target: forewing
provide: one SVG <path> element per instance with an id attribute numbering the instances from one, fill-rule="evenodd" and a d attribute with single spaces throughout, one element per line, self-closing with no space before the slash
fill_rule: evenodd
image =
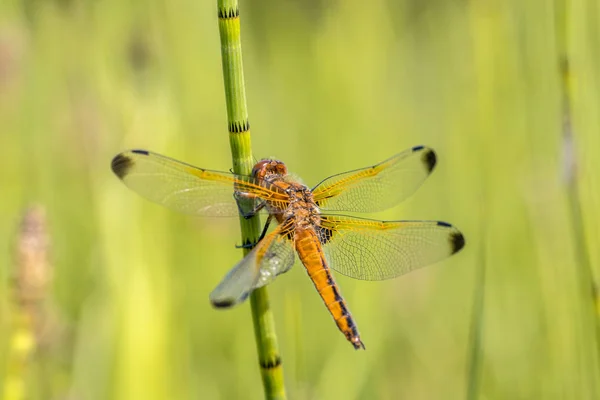
<path id="1" fill-rule="evenodd" d="M 234 306 L 244 301 L 253 289 L 263 286 L 270 282 L 278 275 L 288 271 L 293 266 L 295 258 L 295 252 L 288 230 L 278 227 L 274 232 L 268 235 L 229 272 L 210 295 L 210 300 L 213 306 L 221 308 Z"/>
<path id="2" fill-rule="evenodd" d="M 421 146 L 416 146 L 373 166 L 338 174 L 325 179 L 313 189 L 313 194 L 317 203 L 324 211 L 376 212 L 382 211 L 396 205 L 414 193 L 432 171 L 436 163 L 436 155 L 432 148 Z"/>
<path id="3" fill-rule="evenodd" d="M 380 221 L 333 215 L 322 215 L 320 234 L 325 253 L 332 269 L 344 275 L 360 280 L 384 280 L 400 276 L 416 269 L 441 260 L 461 250 L 465 243 L 464 237 L 458 229 L 444 222 L 432 221 Z"/>
<path id="4" fill-rule="evenodd" d="M 158 154 L 142 150 L 131 150 L 117 155 L 112 161 L 111 167 L 114 173 L 131 189 L 147 199 L 175 210 L 188 214 L 210 216 L 238 216 L 238 208 L 234 195 L 234 191 L 244 194 L 248 194 L 253 199 L 242 201 L 246 204 L 242 207 L 245 211 L 251 210 L 259 201 L 267 199 L 287 204 L 285 196 L 270 185 L 262 181 L 257 183 L 250 177 L 223 172 L 201 169 Z"/>

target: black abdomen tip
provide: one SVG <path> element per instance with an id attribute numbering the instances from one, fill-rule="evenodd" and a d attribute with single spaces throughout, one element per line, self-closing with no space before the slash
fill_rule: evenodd
<path id="1" fill-rule="evenodd" d="M 450 238 L 450 242 L 452 250 L 452 254 L 454 254 L 461 250 L 465 245 L 465 239 L 462 233 L 458 232 L 451 233 Z"/>
<path id="2" fill-rule="evenodd" d="M 366 350 L 366 348 L 364 344 L 361 340 L 360 337 L 357 336 L 350 339 L 350 341 L 353 346 L 355 350 L 357 350 L 361 349 Z"/>
<path id="3" fill-rule="evenodd" d="M 111 168 L 114 173 L 122 180 L 127 174 L 133 164 L 133 160 L 125 155 L 123 154 L 119 154 L 113 158 L 111 164 Z"/>

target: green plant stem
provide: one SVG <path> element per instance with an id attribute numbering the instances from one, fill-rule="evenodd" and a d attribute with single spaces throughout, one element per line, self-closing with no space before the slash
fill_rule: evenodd
<path id="1" fill-rule="evenodd" d="M 227 106 L 228 127 L 233 166 L 233 171 L 238 174 L 249 175 L 254 164 L 251 147 L 250 127 L 248 119 L 243 72 L 240 33 L 239 7 L 237 0 L 217 0 L 224 83 Z M 266 399 L 286 399 L 283 375 L 283 369 L 279 352 L 273 316 L 266 287 L 262 287 L 252 292 L 250 300 L 260 367 Z M 256 217 L 246 220 L 240 216 L 240 221 L 243 244 L 253 243 L 258 239 L 260 232 L 260 219 Z M 244 249 L 246 255 L 250 249 Z"/>
<path id="2" fill-rule="evenodd" d="M 481 368 L 482 358 L 482 348 L 484 332 L 484 320 L 486 288 L 487 256 L 485 246 L 487 235 L 487 229 L 484 223 L 482 223 L 481 230 L 481 239 L 479 249 L 479 258 L 473 290 L 473 299 L 471 319 L 469 347 L 467 357 L 468 361 L 467 368 L 467 377 L 466 400 L 474 400 L 480 397 Z M 483 208 L 480 213 L 480 221 L 485 221 Z M 487 197 L 483 196 L 481 203 L 485 205 Z"/>
<path id="3" fill-rule="evenodd" d="M 593 345 L 593 351 L 585 353 L 587 367 L 594 366 L 593 376 L 597 374 L 600 361 L 600 321 L 596 312 L 598 299 L 597 288 L 591 263 L 585 235 L 584 215 L 581 204 L 576 148 L 577 143 L 572 122 L 573 98 L 572 75 L 569 52 L 570 18 L 571 5 L 569 0 L 555 0 L 556 30 L 556 41 L 559 59 L 558 64 L 558 69 L 561 76 L 562 112 L 562 128 L 564 152 L 564 171 L 567 185 L 566 190 L 574 240 L 575 257 L 577 268 L 579 291 L 583 294 L 581 324 L 582 334 L 586 342 Z M 589 389 L 595 399 L 599 388 L 595 385 L 591 385 Z"/>
<path id="4" fill-rule="evenodd" d="M 577 162 L 575 134 L 572 123 L 572 109 L 573 89 L 571 84 L 572 78 L 568 47 L 569 39 L 569 20 L 570 4 L 568 0 L 555 0 L 555 11 L 557 18 L 557 46 L 559 58 L 558 67 L 561 77 L 562 111 L 562 127 L 565 163 L 565 174 L 567 182 L 567 191 L 572 227 L 575 239 L 574 244 L 582 293 L 589 293 L 593 295 L 593 302 L 587 302 L 589 313 L 595 317 L 590 319 L 595 321 L 595 334 L 596 354 L 600 355 L 600 349 L 597 344 L 600 339 L 600 328 L 595 310 L 596 294 L 597 289 L 591 264 L 585 235 L 584 216 L 581 207 Z"/>

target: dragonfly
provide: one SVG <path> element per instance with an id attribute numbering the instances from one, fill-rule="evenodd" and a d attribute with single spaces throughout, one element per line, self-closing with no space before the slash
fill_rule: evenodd
<path id="1" fill-rule="evenodd" d="M 146 150 L 129 150 L 114 157 L 111 166 L 114 173 L 131 189 L 149 200 L 180 212 L 202 216 L 240 216 L 251 218 L 266 210 L 266 220 L 260 238 L 249 253 L 230 270 L 208 297 L 215 308 L 227 308 L 242 303 L 253 290 L 272 282 L 277 276 L 290 270 L 298 257 L 339 329 L 356 350 L 365 348 L 353 318 L 331 271 L 359 280 L 374 281 L 391 279 L 446 258 L 460 251 L 465 245 L 465 237 L 456 227 L 443 221 L 409 220 L 383 221 L 357 217 L 346 214 L 380 212 L 398 204 L 415 192 L 434 169 L 438 158 L 433 149 L 423 146 L 415 146 L 377 164 L 331 176 L 323 180 L 311 189 L 289 174 L 284 163 L 275 159 L 262 159 L 256 163 L 250 176 L 199 168 Z M 270 224 L 275 220 L 278 226 L 269 231 Z"/>

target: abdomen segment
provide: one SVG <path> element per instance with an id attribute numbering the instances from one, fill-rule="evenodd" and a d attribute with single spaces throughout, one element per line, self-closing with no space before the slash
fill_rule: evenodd
<path id="1" fill-rule="evenodd" d="M 353 345 L 355 349 L 366 348 L 361 340 L 354 321 L 341 294 L 337 285 L 334 280 L 329 268 L 320 242 L 314 230 L 303 230 L 296 232 L 296 249 L 299 256 L 318 292 L 336 323 L 339 329 Z"/>

